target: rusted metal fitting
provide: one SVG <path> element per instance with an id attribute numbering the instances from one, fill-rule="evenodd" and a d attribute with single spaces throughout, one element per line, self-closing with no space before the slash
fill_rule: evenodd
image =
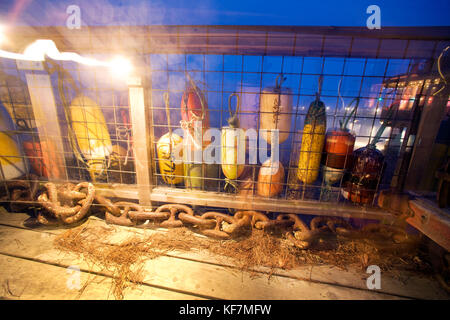
<path id="1" fill-rule="evenodd" d="M 32 173 L 27 177 L 18 178 L 21 180 L 7 181 L 1 185 L 2 192 L 0 193 L 4 196 L 1 196 L 0 201 L 6 201 L 10 202 L 10 210 L 15 212 L 25 210 L 30 207 L 34 206 L 39 185 L 38 177 Z"/>
<path id="2" fill-rule="evenodd" d="M 191 224 L 199 227 L 206 228 L 211 228 L 215 226 L 215 222 L 212 220 L 208 219 L 204 219 L 200 216 L 192 215 L 182 212 L 178 213 L 178 217 L 183 223 L 187 224 Z"/>
<path id="3" fill-rule="evenodd" d="M 207 229 L 200 231 L 205 235 L 218 239 L 223 240 L 231 239 L 231 235 L 226 232 L 222 230 L 222 224 L 224 221 L 230 224 L 234 224 L 235 220 L 234 218 L 228 215 L 222 213 L 210 211 L 205 213 L 201 216 L 204 219 L 211 219 L 215 220 L 215 228 L 213 229 Z"/>
<path id="4" fill-rule="evenodd" d="M 161 223 L 160 226 L 166 228 L 175 228 L 184 226 L 182 221 L 177 219 L 177 213 L 182 212 L 192 216 L 194 215 L 193 210 L 189 207 L 185 205 L 177 204 L 168 204 L 158 207 L 155 213 L 158 213 L 165 212 L 170 214 L 169 218 Z"/>
<path id="5" fill-rule="evenodd" d="M 143 212 L 142 207 L 135 203 L 129 202 L 117 202 L 113 205 L 117 208 L 123 208 L 123 211 L 122 211 L 120 216 L 115 216 L 109 212 L 105 212 L 105 219 L 107 223 L 112 224 L 110 223 L 125 226 L 133 226 L 137 224 L 136 220 L 133 221 L 129 216 L 131 208 L 132 209 L 134 209 L 136 213 L 141 213 Z"/>
<path id="6" fill-rule="evenodd" d="M 95 200 L 98 204 L 102 206 L 111 214 L 117 217 L 121 215 L 121 213 L 120 208 L 119 208 L 112 203 L 112 201 L 100 195 L 95 195 Z"/>
<path id="7" fill-rule="evenodd" d="M 66 224 L 71 224 L 79 221 L 86 216 L 91 206 L 95 196 L 95 189 L 92 183 L 86 182 L 79 183 L 70 190 L 75 192 L 75 194 L 79 193 L 81 189 L 86 189 L 87 194 L 85 194 L 84 199 L 80 199 L 77 204 L 71 207 L 67 204 L 62 206 L 58 198 L 58 192 L 55 184 L 50 182 L 45 184 L 48 193 L 43 193 L 38 197 L 38 201 L 47 212 L 52 214 L 53 217 Z M 38 221 L 43 224 L 48 224 L 49 220 L 41 214 L 38 217 Z M 72 199 L 78 199 L 76 196 Z"/>

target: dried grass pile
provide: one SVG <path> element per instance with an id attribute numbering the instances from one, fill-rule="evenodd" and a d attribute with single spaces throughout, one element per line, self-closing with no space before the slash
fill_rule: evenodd
<path id="1" fill-rule="evenodd" d="M 269 268 L 269 278 L 278 268 L 287 269 L 292 269 L 299 266 L 324 264 L 336 266 L 343 269 L 353 267 L 360 268 L 363 272 L 368 265 L 375 264 L 381 267 L 385 271 L 390 270 L 394 272 L 402 270 L 410 270 L 428 273 L 430 271 L 427 264 L 421 259 L 418 247 L 414 244 L 392 246 L 373 239 L 348 240 L 340 238 L 322 239 L 309 250 L 301 250 L 291 245 L 281 235 L 271 235 L 259 230 L 254 230 L 245 236 L 235 240 L 220 241 L 208 238 L 200 237 L 187 228 L 170 229 L 163 233 L 155 232 L 130 236 L 119 243 L 111 244 L 110 238 L 121 228 L 93 227 L 88 224 L 67 231 L 56 238 L 55 244 L 59 249 L 75 253 L 86 262 L 107 270 L 111 273 L 114 280 L 112 291 L 116 299 L 122 299 L 124 295 L 124 289 L 142 282 L 146 276 L 144 266 L 145 261 L 176 251 L 205 250 L 213 254 L 215 259 L 224 259 L 224 262 L 231 263 L 242 271 L 250 272 L 253 276 L 257 276 L 257 268 L 264 267 Z M 330 248 L 329 243 L 333 244 Z"/>
<path id="2" fill-rule="evenodd" d="M 97 227 L 80 226 L 69 230 L 62 234 L 57 236 L 54 243 L 57 248 L 68 252 L 75 253 L 89 265 L 99 267 L 101 271 L 106 270 L 112 274 L 113 280 L 112 293 L 116 299 L 123 299 L 123 290 L 130 285 L 141 283 L 144 277 L 143 270 L 143 263 L 147 260 L 164 254 L 164 251 L 156 250 L 150 246 L 149 242 L 141 240 L 137 237 L 130 237 L 118 245 L 110 244 L 107 243 L 108 237 L 112 233 L 112 229 Z"/>

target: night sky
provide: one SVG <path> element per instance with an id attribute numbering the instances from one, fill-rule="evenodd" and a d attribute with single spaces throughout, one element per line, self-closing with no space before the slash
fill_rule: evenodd
<path id="1" fill-rule="evenodd" d="M 183 25 L 294 25 L 357 26 L 365 26 L 368 15 L 365 9 L 370 5 L 378 5 L 381 10 L 381 26 L 440 26 L 449 25 L 450 0 L 433 0 L 429 1 L 415 0 L 354 1 L 348 0 L 335 1 L 329 0 L 313 1 L 291 0 L 268 1 L 244 0 L 208 0 L 186 1 L 162 0 L 140 0 L 136 1 L 102 0 L 97 1 L 87 0 L 2 0 L 0 4 L 0 21 L 5 24 L 52 25 L 64 25 L 67 17 L 66 8 L 70 5 L 78 5 L 81 10 L 83 25 L 164 25 L 168 24 Z"/>

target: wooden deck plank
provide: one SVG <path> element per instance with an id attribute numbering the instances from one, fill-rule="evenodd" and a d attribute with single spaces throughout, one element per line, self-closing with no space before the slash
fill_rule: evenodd
<path id="1" fill-rule="evenodd" d="M 343 270 L 336 267 L 325 265 L 316 265 L 314 266 L 307 265 L 291 270 L 276 269 L 274 274 L 281 277 L 285 277 L 359 289 L 366 290 L 366 279 L 367 275 L 360 270 Z M 395 277 L 391 275 L 382 273 L 382 288 L 378 292 L 420 299 L 446 299 L 450 298 L 435 280 L 428 277 L 420 276 L 411 272 L 403 272 Z M 206 263 L 214 265 L 230 267 L 235 267 L 235 263 L 231 259 L 224 257 L 218 257 L 206 251 L 194 250 L 189 252 L 182 252 L 172 251 L 165 256 L 174 258 L 183 259 Z M 111 226 L 121 231 L 112 234 L 107 241 L 112 244 L 119 243 L 131 236 L 150 234 L 153 232 L 165 232 L 165 229 L 141 229 L 129 227 Z M 23 222 L 28 216 L 24 214 L 10 213 L 4 211 L 0 216 L 0 224 L 4 224 L 19 227 L 23 227 Z M 94 217 L 89 217 L 89 223 L 93 226 L 98 226 L 105 225 L 104 220 Z M 55 229 L 41 228 L 37 230 L 58 234 L 65 231 L 65 229 Z M 260 273 L 263 277 L 270 272 L 269 268 L 261 267 L 255 269 L 256 272 Z"/>
<path id="2" fill-rule="evenodd" d="M 144 283 L 153 287 L 170 289 L 178 292 L 189 293 L 204 297 L 245 300 L 250 299 L 386 299 L 397 299 L 400 297 L 375 292 L 348 288 L 276 276 L 272 277 L 270 281 L 265 277 L 253 278 L 249 275 L 230 268 L 186 260 L 175 259 L 167 256 L 163 256 L 147 261 L 144 266 L 145 274 Z M 53 247 L 54 234 L 38 232 L 22 229 L 0 226 L 0 253 L 66 267 L 70 265 L 78 265 L 81 270 L 87 270 L 104 275 L 109 275 L 107 270 L 102 270 L 97 266 L 89 266 L 71 253 L 62 253 Z"/>
<path id="3" fill-rule="evenodd" d="M 0 255 L 0 264 L 1 268 L 0 277 L 0 298 L 7 299 L 34 300 L 50 300 L 54 299 L 63 300 L 82 300 L 115 299 L 110 291 L 113 278 L 91 274 L 80 271 L 80 287 L 69 287 L 71 274 L 66 268 L 9 256 Z M 125 299 L 142 300 L 165 300 L 169 299 L 184 300 L 199 299 L 199 297 L 142 285 L 138 285 L 124 289 Z M 87 283 L 85 288 L 82 286 Z"/>

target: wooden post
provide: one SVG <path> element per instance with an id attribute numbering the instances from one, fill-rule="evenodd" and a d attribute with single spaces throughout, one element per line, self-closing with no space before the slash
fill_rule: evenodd
<path id="1" fill-rule="evenodd" d="M 148 206 L 151 205 L 150 194 L 151 188 L 152 186 L 150 173 L 151 169 L 150 152 L 151 148 L 149 134 L 148 110 L 145 106 L 144 91 L 141 78 L 137 77 L 128 80 L 129 90 L 129 100 L 133 139 L 133 149 L 135 161 L 136 175 L 136 180 L 138 187 L 139 204 Z"/>
<path id="2" fill-rule="evenodd" d="M 424 174 L 427 173 L 427 169 L 437 134 L 444 116 L 450 93 L 450 86 L 446 86 L 440 93 L 434 96 L 430 105 L 425 104 L 422 114 L 419 126 L 415 144 L 410 163 L 406 180 L 405 189 L 412 190 L 418 190 Z"/>
<path id="3" fill-rule="evenodd" d="M 27 83 L 32 106 L 36 125 L 38 132 L 44 164 L 49 167 L 49 181 L 54 181 L 67 180 L 68 178 L 65 161 L 63 143 L 62 138 L 53 91 L 49 75 L 45 74 L 27 73 L 26 78 Z"/>

